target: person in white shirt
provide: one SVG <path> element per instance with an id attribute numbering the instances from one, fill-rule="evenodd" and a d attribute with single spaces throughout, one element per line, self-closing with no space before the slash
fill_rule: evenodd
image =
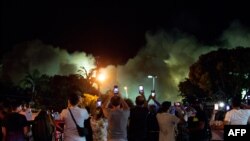
<path id="1" fill-rule="evenodd" d="M 232 110 L 228 111 L 225 116 L 224 120 L 224 124 L 229 125 L 247 125 L 249 117 L 250 117 L 250 113 L 249 106 L 241 104 L 241 99 L 237 97 L 234 97 L 232 100 Z M 240 108 L 243 107 L 243 109 Z"/>
<path id="2" fill-rule="evenodd" d="M 84 122 L 87 118 L 88 120 L 89 115 L 86 109 L 84 108 L 80 108 L 77 106 L 79 102 L 80 98 L 79 94 L 76 92 L 74 91 L 69 93 L 68 102 L 68 107 L 65 109 L 63 109 L 60 115 L 62 121 L 63 119 L 64 123 L 64 141 L 86 141 L 86 138 L 84 137 L 80 137 L 77 130 L 76 125 L 73 120 L 69 110 L 70 109 L 74 117 L 76 122 L 80 127 L 84 127 Z"/>
<path id="3" fill-rule="evenodd" d="M 180 121 L 180 120 L 177 116 L 173 115 L 168 112 L 170 105 L 171 107 L 171 102 L 166 101 L 162 103 L 161 112 L 156 115 L 158 123 L 160 129 L 159 136 L 159 141 L 175 141 L 175 130 L 177 126 L 177 125 Z"/>

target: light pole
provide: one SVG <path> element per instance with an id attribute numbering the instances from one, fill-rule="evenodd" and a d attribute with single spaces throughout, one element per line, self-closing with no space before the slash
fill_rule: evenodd
<path id="1" fill-rule="evenodd" d="M 127 89 L 128 89 L 126 85 L 124 88 L 126 94 L 126 98 L 128 98 L 128 93 Z"/>
<path id="2" fill-rule="evenodd" d="M 151 75 L 148 75 L 148 79 L 149 78 L 153 80 L 153 89 L 151 90 L 155 90 L 155 79 L 158 77 L 154 75 L 155 76 Z"/>

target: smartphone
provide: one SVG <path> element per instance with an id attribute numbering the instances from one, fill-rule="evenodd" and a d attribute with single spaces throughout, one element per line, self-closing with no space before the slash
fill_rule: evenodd
<path id="1" fill-rule="evenodd" d="M 214 110 L 219 110 L 219 105 L 218 104 L 214 104 Z"/>
<path id="2" fill-rule="evenodd" d="M 139 87 L 139 94 L 144 94 L 144 88 L 141 84 Z"/>
<path id="3" fill-rule="evenodd" d="M 119 92 L 118 86 L 116 85 L 115 85 L 113 90 L 114 94 L 118 94 Z"/>
<path id="4" fill-rule="evenodd" d="M 180 106 L 180 102 L 175 102 L 174 106 L 175 105 L 176 106 Z"/>
<path id="5" fill-rule="evenodd" d="M 155 97 L 155 91 L 153 90 L 151 90 L 151 96 L 154 97 Z"/>
<path id="6" fill-rule="evenodd" d="M 101 99 L 98 99 L 97 102 L 97 107 L 101 107 L 102 103 Z"/>

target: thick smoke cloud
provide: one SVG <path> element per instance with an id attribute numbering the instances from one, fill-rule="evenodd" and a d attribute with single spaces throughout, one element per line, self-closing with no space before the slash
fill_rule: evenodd
<path id="1" fill-rule="evenodd" d="M 146 77 L 149 75 L 157 75 L 155 86 L 157 96 L 159 101 L 168 100 L 172 101 L 176 101 L 181 99 L 181 97 L 178 97 L 178 86 L 179 82 L 184 80 L 187 76 L 190 64 L 191 64 L 197 60 L 198 56 L 213 49 L 211 48 L 204 47 L 200 44 L 193 38 L 187 35 L 179 33 L 170 34 L 163 31 L 159 31 L 153 34 L 148 32 L 146 35 L 147 43 L 145 47 L 139 53 L 134 59 L 130 59 L 125 66 L 119 66 L 118 69 L 119 82 L 123 85 L 130 85 L 127 87 L 132 89 L 128 94 L 134 98 L 138 93 L 138 85 L 144 85 L 146 94 L 144 95 L 148 96 L 151 92 L 153 80 Z"/>
<path id="2" fill-rule="evenodd" d="M 51 76 L 56 75 L 68 75 L 73 73 L 77 73 L 77 72 L 82 65 L 88 70 L 95 68 L 95 61 L 94 57 L 83 52 L 75 52 L 70 54 L 65 50 L 58 47 L 54 47 L 50 45 L 47 45 L 42 42 L 38 40 L 19 44 L 15 47 L 13 49 L 8 55 L 4 57 L 3 64 L 3 73 L 8 76 L 16 83 L 23 79 L 25 75 L 29 72 L 33 72 L 36 68 L 41 74 L 46 74 Z"/>
<path id="3" fill-rule="evenodd" d="M 122 86 L 128 86 L 128 91 L 129 97 L 133 99 L 138 95 L 138 85 L 144 85 L 146 97 L 147 95 L 148 97 L 152 88 L 152 79 L 147 78 L 148 75 L 156 75 L 157 77 L 155 86 L 157 95 L 159 101 L 167 100 L 174 101 L 178 101 L 182 99 L 178 95 L 178 84 L 186 78 L 187 78 L 189 70 L 189 66 L 199 59 L 197 58 L 201 55 L 220 48 L 233 48 L 239 46 L 250 47 L 250 33 L 248 29 L 243 27 L 239 23 L 235 22 L 222 35 L 218 42 L 222 42 L 223 44 L 211 46 L 204 45 L 199 43 L 195 38 L 190 35 L 184 34 L 180 32 L 168 33 L 164 32 L 164 30 L 160 30 L 156 33 L 152 33 L 148 32 L 146 35 L 147 42 L 145 46 L 138 54 L 135 58 L 131 59 L 123 66 L 118 66 L 116 72 L 118 83 L 121 87 L 122 93 L 126 93 Z M 108 88 L 112 88 L 112 83 Z"/>
<path id="4" fill-rule="evenodd" d="M 120 91 L 125 97 L 124 86 L 127 86 L 129 98 L 134 99 L 138 94 L 138 86 L 142 84 L 145 88 L 145 95 L 148 97 L 152 88 L 152 80 L 147 77 L 149 75 L 157 75 L 155 87 L 157 98 L 160 102 L 164 100 L 178 101 L 182 98 L 178 96 L 178 84 L 188 76 L 189 66 L 195 62 L 201 54 L 204 54 L 221 47 L 232 48 L 238 46 L 250 47 L 250 32 L 238 23 L 233 23 L 228 30 L 223 33 L 221 38 L 217 40 L 223 43 L 219 46 L 209 46 L 199 43 L 193 36 L 179 32 L 166 33 L 164 30 L 160 30 L 154 33 L 148 31 L 145 37 L 147 42 L 143 48 L 138 53 L 136 57 L 129 59 L 125 65 L 116 67 L 111 65 L 100 69 L 100 72 L 106 74 L 107 78 L 104 82 L 101 83 L 101 90 L 103 93 L 107 90 L 112 89 L 115 84 L 119 85 Z M 94 57 L 83 52 L 75 52 L 70 54 L 65 50 L 45 44 L 37 40 L 17 45 L 5 58 L 3 65 L 3 72 L 7 74 L 16 82 L 20 81 L 27 72 L 32 72 L 32 70 L 37 69 L 42 73 L 50 75 L 60 74 L 61 75 L 66 75 L 76 73 L 79 68 L 83 66 L 89 70 L 96 67 Z"/>

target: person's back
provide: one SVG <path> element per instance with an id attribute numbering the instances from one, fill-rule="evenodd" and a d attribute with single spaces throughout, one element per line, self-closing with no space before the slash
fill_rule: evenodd
<path id="1" fill-rule="evenodd" d="M 40 111 L 38 115 L 34 120 L 32 126 L 32 131 L 33 139 L 36 141 L 51 141 L 52 139 L 53 134 L 55 127 L 50 121 L 49 119 L 49 115 L 47 115 L 46 111 L 42 111 L 44 110 Z"/>
<path id="2" fill-rule="evenodd" d="M 64 109 L 63 109 L 60 115 L 61 118 L 64 122 L 64 141 L 85 141 L 87 137 L 83 137 L 79 136 L 76 125 L 72 117 L 72 116 L 74 117 L 75 120 L 79 127 L 84 127 L 84 121 L 89 117 L 88 113 L 86 109 L 80 108 L 77 106 L 79 102 L 80 98 L 80 96 L 76 93 L 78 92 L 70 92 L 68 100 L 68 107 Z M 69 109 L 70 111 L 71 109 L 72 115 L 71 117 L 71 115 Z"/>
<path id="3" fill-rule="evenodd" d="M 171 103 L 169 102 L 163 102 L 162 104 L 162 108 L 161 113 L 158 113 L 157 115 L 157 119 L 160 130 L 159 137 L 159 141 L 175 141 L 175 129 L 177 125 L 180 121 L 180 119 L 174 115 L 173 115 L 169 113 L 168 114 L 168 110 L 171 105 Z"/>
<path id="4" fill-rule="evenodd" d="M 229 124 L 232 125 L 247 125 L 249 116 L 250 116 L 250 110 L 238 109 L 240 110 L 233 109 L 232 110 L 227 112 L 226 115 L 225 120 L 229 121 Z"/>
<path id="5" fill-rule="evenodd" d="M 102 107 L 104 115 L 108 120 L 108 141 L 127 141 L 127 127 L 129 115 L 130 113 L 129 108 L 127 104 L 121 97 L 116 95 L 114 96 L 109 95 L 109 100 L 105 101 Z M 109 109 L 109 102 L 108 102 L 110 99 L 110 105 L 111 107 Z"/>
<path id="6" fill-rule="evenodd" d="M 158 122 L 156 117 L 157 113 L 156 110 L 156 106 L 154 105 L 150 105 L 149 108 L 149 112 L 146 119 L 147 137 L 147 141 L 156 141 L 156 140 L 158 141 L 159 139 L 159 127 Z"/>
<path id="7" fill-rule="evenodd" d="M 247 125 L 249 117 L 250 117 L 250 110 L 248 109 L 242 109 L 240 108 L 241 104 L 241 99 L 238 97 L 234 97 L 232 100 L 232 105 L 233 109 L 227 112 L 225 116 L 224 122 L 226 123 L 224 124 L 235 125 Z"/>
<path id="8" fill-rule="evenodd" d="M 190 141 L 204 141 L 209 140 L 209 139 L 211 136 L 211 131 L 210 126 L 208 122 L 208 117 L 204 111 L 200 102 L 195 102 L 197 103 L 194 103 L 193 107 L 196 111 L 196 114 L 188 118 L 188 130 L 190 137 Z"/>
<path id="9" fill-rule="evenodd" d="M 136 99 L 136 106 L 130 109 L 129 126 L 129 134 L 128 132 L 129 137 L 129 141 L 138 141 L 145 140 L 146 138 L 146 119 L 149 111 L 147 107 L 144 107 L 144 103 L 145 101 L 143 97 L 142 96 L 138 96 Z"/>
<path id="10" fill-rule="evenodd" d="M 21 111 L 21 104 L 17 103 L 19 102 L 14 102 L 12 106 L 12 112 L 6 115 L 6 116 L 4 119 L 2 130 L 3 134 L 4 141 L 24 141 L 28 132 L 28 124 L 27 120 L 25 116 L 18 113 L 19 112 Z"/>
<path id="11" fill-rule="evenodd" d="M 108 138 L 115 139 L 122 138 L 126 139 L 127 138 L 126 134 L 127 135 L 126 131 L 128 118 L 129 112 L 127 111 L 123 111 L 125 110 L 116 109 L 118 110 L 112 110 L 111 109 L 110 114 L 108 118 L 108 124 L 109 122 L 108 129 Z"/>

